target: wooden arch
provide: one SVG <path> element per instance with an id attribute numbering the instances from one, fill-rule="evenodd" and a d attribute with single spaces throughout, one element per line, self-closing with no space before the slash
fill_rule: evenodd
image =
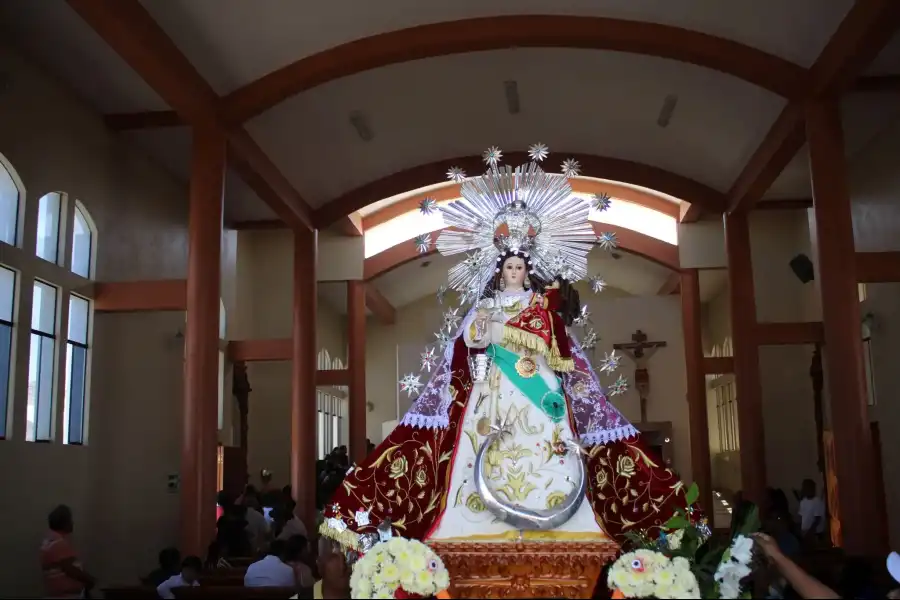
<path id="1" fill-rule="evenodd" d="M 360 186 L 325 204 L 314 213 L 313 220 L 318 228 L 326 228 L 350 214 L 375 202 L 434 184 L 446 179 L 446 172 L 450 166 L 458 166 L 471 175 L 485 171 L 481 156 L 465 156 L 439 161 L 410 168 Z M 722 213 L 725 207 L 725 197 L 721 192 L 693 180 L 660 168 L 620 159 L 586 154 L 571 154 L 554 152 L 554 156 L 578 159 L 584 176 L 600 178 L 632 184 L 654 190 L 694 204 L 709 212 Z M 520 164 L 528 160 L 525 152 L 512 152 L 504 154 L 504 161 L 510 164 Z M 453 193 L 451 188 L 446 188 L 445 193 Z M 580 184 L 573 180 L 573 188 Z M 659 205 L 650 207 L 660 211 Z"/>
<path id="2" fill-rule="evenodd" d="M 603 50 L 640 54 L 689 63 L 726 73 L 788 98 L 794 98 L 801 94 L 807 81 L 805 68 L 758 49 L 730 40 L 677 27 L 655 23 L 596 17 L 533 15 L 518 15 L 468 19 L 424 25 L 371 36 L 340 45 L 298 60 L 236 90 L 222 99 L 221 114 L 230 123 L 241 123 L 262 113 L 292 96 L 319 85 L 368 70 L 410 61 L 462 53 L 517 48 L 569 48 Z"/>
<path id="3" fill-rule="evenodd" d="M 591 222 L 598 236 L 601 232 L 611 232 L 616 234 L 620 249 L 644 258 L 676 272 L 680 270 L 678 247 L 628 228 L 601 223 Z M 412 240 L 407 240 L 366 259 L 364 263 L 364 279 L 368 281 L 376 278 L 415 259 L 435 253 L 436 249 L 432 248 L 429 252 L 423 254 L 418 252 Z M 442 230 L 438 230 L 432 234 L 437 237 Z"/>

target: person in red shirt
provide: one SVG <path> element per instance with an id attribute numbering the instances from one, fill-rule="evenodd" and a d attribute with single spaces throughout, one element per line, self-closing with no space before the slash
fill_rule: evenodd
<path id="1" fill-rule="evenodd" d="M 84 570 L 78 559 L 70 538 L 74 528 L 74 523 L 71 509 L 65 505 L 58 505 L 48 516 L 49 531 L 42 543 L 40 551 L 41 565 L 44 578 L 47 598 L 78 598 L 84 593 L 89 593 L 95 583 L 95 579 Z"/>

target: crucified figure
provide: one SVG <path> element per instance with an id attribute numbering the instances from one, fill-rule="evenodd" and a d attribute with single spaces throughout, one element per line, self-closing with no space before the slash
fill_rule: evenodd
<path id="1" fill-rule="evenodd" d="M 658 349 L 666 347 L 667 343 L 663 341 L 647 341 L 647 335 L 638 329 L 632 336 L 632 342 L 628 343 L 614 344 L 614 348 L 630 358 L 635 365 L 634 382 L 640 398 L 641 423 L 647 422 L 646 405 L 650 389 L 649 373 L 647 369 L 648 361 Z"/>

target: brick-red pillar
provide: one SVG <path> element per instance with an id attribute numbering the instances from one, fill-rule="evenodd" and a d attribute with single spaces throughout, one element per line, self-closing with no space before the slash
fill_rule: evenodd
<path id="1" fill-rule="evenodd" d="M 366 355 L 366 314 L 365 281 L 347 281 L 348 329 L 348 344 L 349 348 L 348 365 L 350 382 L 349 391 L 349 449 L 351 461 L 359 464 L 365 459 L 367 451 L 366 436 L 366 370 L 365 365 Z"/>

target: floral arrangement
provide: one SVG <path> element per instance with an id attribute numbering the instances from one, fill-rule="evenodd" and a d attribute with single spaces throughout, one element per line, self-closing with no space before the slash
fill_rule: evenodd
<path id="1" fill-rule="evenodd" d="M 352 597 L 361 599 L 372 598 L 410 598 L 430 596 L 446 597 L 446 591 L 450 584 L 449 573 L 438 556 L 426 545 L 418 541 L 398 537 L 394 537 L 373 547 L 354 564 L 350 582 Z"/>
<path id="2" fill-rule="evenodd" d="M 705 518 L 698 518 L 694 504 L 699 496 L 699 488 L 694 484 L 685 492 L 686 508 L 677 510 L 675 515 L 663 525 L 663 532 L 656 537 L 650 537 L 647 532 L 634 533 L 629 536 L 633 549 L 619 558 L 610 569 L 607 582 L 615 597 L 633 598 L 644 597 L 669 598 L 712 598 L 735 599 L 749 596 L 749 591 L 743 588 L 742 581 L 753 572 L 753 540 L 748 536 L 758 530 L 759 522 L 755 506 L 747 515 L 737 529 L 733 539 L 726 543 L 715 544 Z"/>

